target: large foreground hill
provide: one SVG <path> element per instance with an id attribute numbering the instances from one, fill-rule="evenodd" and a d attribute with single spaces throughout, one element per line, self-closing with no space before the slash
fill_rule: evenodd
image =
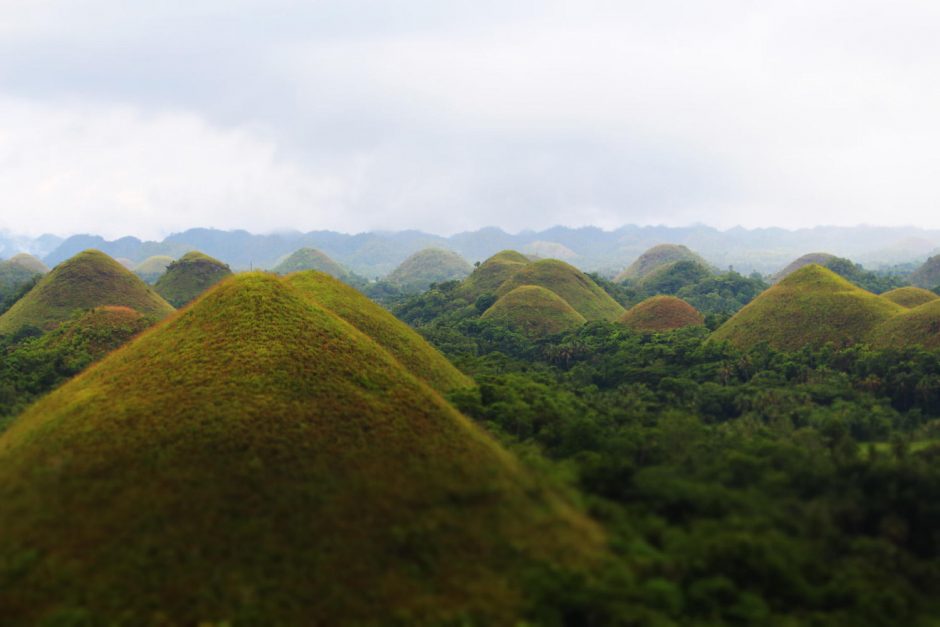
<path id="1" fill-rule="evenodd" d="M 546 573 L 589 565 L 601 549 L 600 532 L 553 491 L 543 486 L 501 448 L 369 336 L 275 276 L 251 274 L 232 277 L 169 322 L 146 333 L 27 410 L 0 439 L 0 615 L 7 624 L 231 624 L 235 625 L 520 624 L 532 588 Z"/>

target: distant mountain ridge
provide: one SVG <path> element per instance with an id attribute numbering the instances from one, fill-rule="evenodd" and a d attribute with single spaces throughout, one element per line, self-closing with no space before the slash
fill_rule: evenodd
<path id="1" fill-rule="evenodd" d="M 525 249 L 546 242 L 565 247 L 578 256 L 571 260 L 578 269 L 615 276 L 651 247 L 665 242 L 689 247 L 719 269 L 731 266 L 743 273 L 757 271 L 769 275 L 808 251 L 823 250 L 870 265 L 924 262 L 931 241 L 940 247 L 940 231 L 906 227 L 817 227 L 810 229 L 788 230 L 777 228 L 746 229 L 738 227 L 724 231 L 704 225 L 681 227 L 628 225 L 608 231 L 595 227 L 574 228 L 558 226 L 540 231 L 522 231 L 513 235 L 493 226 L 445 237 L 414 230 L 369 232 L 354 234 L 324 231 L 253 234 L 243 230 L 227 231 L 197 228 L 174 234 L 158 242 L 129 237 L 109 241 L 95 235 L 75 235 L 60 242 L 47 236 L 31 241 L 9 237 L 0 232 L 0 256 L 7 257 L 23 250 L 35 250 L 55 244 L 48 252 L 37 252 L 50 267 L 89 247 L 99 249 L 114 257 L 125 257 L 138 263 L 154 255 L 178 256 L 197 249 L 230 265 L 234 269 L 271 268 L 282 258 L 304 247 L 318 249 L 354 272 L 370 279 L 386 276 L 407 257 L 427 247 L 449 248 L 471 262 L 481 261 L 504 249 Z M 905 257 L 899 257 L 898 245 L 915 240 L 921 242 Z"/>

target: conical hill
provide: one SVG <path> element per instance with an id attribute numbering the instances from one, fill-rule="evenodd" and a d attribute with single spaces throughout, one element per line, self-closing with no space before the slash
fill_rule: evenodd
<path id="1" fill-rule="evenodd" d="M 18 266 L 34 274 L 46 274 L 50 269 L 38 258 L 28 253 L 19 253 L 7 260 L 11 264 Z"/>
<path id="2" fill-rule="evenodd" d="M 505 250 L 494 255 L 483 262 L 463 281 L 459 289 L 458 293 L 468 300 L 473 301 L 480 296 L 486 294 L 495 294 L 502 284 L 507 280 L 518 270 L 530 263 L 529 259 L 521 253 L 511 250 Z"/>
<path id="3" fill-rule="evenodd" d="M 935 299 L 906 311 L 883 322 L 872 331 L 869 337 L 870 343 L 876 348 L 899 348 L 919 346 L 929 349 L 940 348 L 940 299 Z"/>
<path id="4" fill-rule="evenodd" d="M 134 267 L 133 272 L 143 280 L 149 284 L 153 284 L 163 275 L 170 264 L 174 262 L 173 257 L 162 255 L 156 255 L 147 258 L 139 264 Z"/>
<path id="5" fill-rule="evenodd" d="M 165 273 L 161 275 L 154 285 L 154 290 L 162 296 L 175 307 L 182 307 L 193 300 L 218 282 L 232 274 L 229 266 L 216 259 L 197 251 L 191 251 L 167 266 Z"/>
<path id="6" fill-rule="evenodd" d="M 639 281 L 656 271 L 680 261 L 691 261 L 695 262 L 708 269 L 708 263 L 696 253 L 684 245 L 668 244 L 660 244 L 647 250 L 629 266 L 616 276 L 614 282 L 621 282 L 627 280 Z"/>
<path id="7" fill-rule="evenodd" d="M 403 261 L 386 279 L 390 283 L 400 286 L 404 291 L 424 291 L 433 283 L 439 283 L 452 280 L 461 280 L 468 276 L 473 269 L 468 262 L 455 252 L 439 248 L 427 248 L 413 254 Z"/>
<path id="8" fill-rule="evenodd" d="M 624 313 L 624 309 L 588 276 L 572 266 L 562 261 L 549 259 L 533 262 L 522 267 L 503 283 L 497 291 L 497 295 L 502 297 L 521 285 L 537 285 L 553 291 L 586 319 L 590 321 L 599 320 L 615 320 Z"/>
<path id="9" fill-rule="evenodd" d="M 57 266 L 42 278 L 37 285 L 0 317 L 0 334 L 12 333 L 27 325 L 47 329 L 70 318 L 76 310 L 88 309 L 107 305 L 129 307 L 149 317 L 159 319 L 171 314 L 174 309 L 139 278 L 104 253 L 92 249 L 78 254 Z"/>
<path id="10" fill-rule="evenodd" d="M 573 329 L 584 324 L 586 319 L 557 294 L 541 286 L 525 285 L 515 288 L 500 298 L 482 314 L 482 319 L 501 324 L 530 337 L 542 337 Z"/>
<path id="11" fill-rule="evenodd" d="M 472 381 L 458 370 L 442 355 L 425 341 L 417 332 L 357 290 L 334 278 L 316 270 L 292 274 L 285 279 L 298 293 L 312 302 L 327 309 L 373 339 L 399 361 L 404 367 L 439 391 L 445 392 L 458 388 L 472 386 Z"/>
<path id="12" fill-rule="evenodd" d="M 284 275 L 299 271 L 316 270 L 342 280 L 350 274 L 348 270 L 321 251 L 311 248 L 301 248 L 280 261 L 271 271 Z"/>
<path id="13" fill-rule="evenodd" d="M 823 252 L 816 252 L 803 255 L 790 263 L 771 277 L 771 281 L 775 283 L 779 282 L 796 271 L 813 264 L 819 265 L 823 267 L 827 267 L 833 262 L 840 258 L 832 254 Z"/>
<path id="14" fill-rule="evenodd" d="M 900 305 L 906 308 L 911 309 L 940 298 L 937 294 L 928 290 L 918 287 L 909 286 L 898 288 L 881 294 L 881 297 Z"/>
<path id="15" fill-rule="evenodd" d="M 104 624 L 361 625 L 520 624 L 528 587 L 542 568 L 582 568 L 601 552 L 600 531 L 368 337 L 273 276 L 254 273 L 228 279 L 167 323 L 145 333 L 25 411 L 0 438 L 0 613 L 9 624 Z"/>
<path id="16" fill-rule="evenodd" d="M 704 319 L 701 313 L 685 301 L 674 296 L 658 295 L 647 299 L 639 303 L 627 311 L 620 317 L 619 322 L 635 330 L 643 332 L 660 332 L 673 330 L 690 326 L 700 326 L 704 324 Z"/>
<path id="17" fill-rule="evenodd" d="M 746 348 L 765 342 L 772 347 L 783 350 L 796 350 L 806 346 L 818 347 L 830 342 L 841 346 L 863 341 L 876 326 L 893 316 L 905 311 L 903 307 L 859 288 L 826 268 L 813 264 L 796 271 L 760 295 L 714 332 L 712 337 L 717 340 L 726 340 L 740 347 Z"/>

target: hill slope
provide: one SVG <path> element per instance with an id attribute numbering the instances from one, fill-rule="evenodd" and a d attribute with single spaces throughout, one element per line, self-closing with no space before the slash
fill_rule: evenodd
<path id="1" fill-rule="evenodd" d="M 149 257 L 133 268 L 133 272 L 143 280 L 149 284 L 153 284 L 163 275 L 170 264 L 174 261 L 173 257 L 165 255 L 157 255 Z"/>
<path id="2" fill-rule="evenodd" d="M 750 347 L 765 341 L 772 347 L 783 350 L 796 350 L 806 346 L 820 346 L 830 342 L 840 346 L 862 341 L 878 324 L 904 311 L 903 307 L 865 291 L 829 270 L 813 264 L 796 271 L 776 285 L 765 291 L 714 332 L 712 337 L 717 340 L 726 340 L 740 347 Z"/>
<path id="3" fill-rule="evenodd" d="M 37 285 L 0 317 L 0 334 L 12 333 L 27 325 L 47 329 L 70 318 L 75 310 L 93 308 L 107 305 L 128 307 L 157 320 L 172 313 L 173 308 L 134 274 L 103 253 L 91 250 L 83 252 L 60 264 L 44 277 Z"/>
<path id="4" fill-rule="evenodd" d="M 43 263 L 31 255 L 19 254 L 7 260 L 0 261 L 0 306 L 5 307 L 4 301 L 11 301 L 17 297 L 22 290 L 27 289 L 27 285 L 36 279 L 39 275 L 45 274 L 48 270 Z M 5 303 L 12 304 L 12 302 Z"/>
<path id="5" fill-rule="evenodd" d="M 406 259 L 391 273 L 386 277 L 387 281 L 398 286 L 405 291 L 424 291 L 433 283 L 463 279 L 469 275 L 473 269 L 471 265 L 459 255 L 452 251 L 439 248 L 427 248 L 413 254 Z"/>
<path id="6" fill-rule="evenodd" d="M 557 260 L 538 260 L 522 267 L 500 286 L 496 293 L 500 298 L 521 285 L 534 285 L 543 287 L 558 295 L 587 320 L 616 320 L 625 310 L 588 276 L 567 263 Z"/>
<path id="7" fill-rule="evenodd" d="M 573 329 L 585 323 L 586 319 L 557 294 L 541 286 L 525 285 L 515 288 L 500 298 L 483 313 L 482 319 L 501 324 L 530 337 L 542 337 Z"/>
<path id="8" fill-rule="evenodd" d="M 911 275 L 911 280 L 914 285 L 927 289 L 933 289 L 940 286 L 940 254 L 930 258 Z"/>
<path id="9" fill-rule="evenodd" d="M 642 332 L 659 332 L 673 330 L 690 326 L 699 326 L 704 324 L 704 319 L 701 313 L 682 299 L 673 296 L 659 295 L 647 299 L 639 303 L 624 313 L 618 320 L 621 324 Z"/>
<path id="10" fill-rule="evenodd" d="M 311 248 L 301 248 L 285 258 L 272 268 L 273 272 L 284 275 L 299 271 L 314 270 L 322 272 L 339 279 L 343 279 L 349 275 L 349 271 L 321 251 Z"/>
<path id="11" fill-rule="evenodd" d="M 914 308 L 926 303 L 940 298 L 937 294 L 928 290 L 921 288 L 909 286 L 895 289 L 881 294 L 881 297 L 909 309 Z"/>
<path id="12" fill-rule="evenodd" d="M 902 313 L 885 321 L 876 327 L 869 335 L 869 340 L 874 347 L 881 348 L 898 348 L 920 346 L 929 349 L 935 349 L 940 348 L 940 299 L 935 299 Z"/>
<path id="13" fill-rule="evenodd" d="M 697 254 L 684 245 L 662 244 L 653 247 L 645 252 L 629 266 L 614 278 L 614 282 L 622 282 L 626 280 L 640 281 L 656 270 L 668 265 L 681 261 L 695 261 L 708 269 L 708 263 Z"/>
<path id="14" fill-rule="evenodd" d="M 809 265 L 815 264 L 827 268 L 829 264 L 840 258 L 829 253 L 820 252 L 804 254 L 790 263 L 771 277 L 771 281 L 775 283 L 779 282 L 794 272 Z"/>
<path id="15" fill-rule="evenodd" d="M 458 291 L 460 295 L 471 301 L 484 294 L 495 294 L 501 285 L 507 280 L 518 270 L 531 262 L 525 255 L 513 250 L 504 250 L 492 256 L 479 265 L 462 283 Z"/>
<path id="16" fill-rule="evenodd" d="M 363 334 L 271 275 L 249 274 L 230 278 L 170 322 L 144 334 L 27 410 L 0 439 L 0 575 L 0 612 L 9 623 L 161 624 L 192 625 L 203 623 L 312 625 L 381 624 L 517 624 L 524 606 L 527 584 L 543 567 L 586 565 L 600 551 L 598 529 L 537 481 L 493 441 Z"/>
<path id="17" fill-rule="evenodd" d="M 175 307 L 181 307 L 187 304 L 218 282 L 232 274 L 229 266 L 200 252 L 193 251 L 185 254 L 180 259 L 169 264 L 165 273 L 154 283 L 154 290 Z"/>
<path id="18" fill-rule="evenodd" d="M 296 289 L 298 293 L 318 306 L 326 308 L 377 342 L 413 374 L 427 382 L 438 391 L 445 392 L 458 388 L 471 386 L 474 382 L 459 371 L 442 355 L 433 348 L 413 329 L 393 316 L 390 312 L 373 302 L 357 290 L 336 279 L 318 271 L 307 271 L 290 275 L 284 280 Z"/>
<path id="19" fill-rule="evenodd" d="M 6 261 L 11 264 L 21 268 L 34 274 L 44 274 L 48 272 L 49 268 L 41 260 L 34 256 L 27 253 L 18 253 Z"/>

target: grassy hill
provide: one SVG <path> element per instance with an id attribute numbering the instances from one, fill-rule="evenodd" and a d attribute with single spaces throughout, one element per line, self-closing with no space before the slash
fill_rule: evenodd
<path id="1" fill-rule="evenodd" d="M 174 261 L 173 257 L 165 255 L 158 255 L 149 257 L 133 268 L 133 272 L 148 284 L 153 284 L 163 275 L 170 264 Z"/>
<path id="2" fill-rule="evenodd" d="M 174 310 L 168 303 L 135 275 L 100 251 L 89 250 L 78 254 L 57 266 L 40 280 L 37 285 L 0 317 L 0 334 L 12 333 L 27 325 L 47 330 L 70 318 L 76 310 L 87 309 L 108 305 L 128 307 L 154 319 L 164 318 Z"/>
<path id="3" fill-rule="evenodd" d="M 881 294 L 881 297 L 909 309 L 914 308 L 926 303 L 940 298 L 937 294 L 926 289 L 910 286 L 899 288 Z"/>
<path id="4" fill-rule="evenodd" d="M 524 255 L 516 251 L 506 250 L 493 255 L 478 266 L 462 283 L 458 291 L 460 295 L 471 301 L 484 294 L 495 294 L 502 284 L 506 281 L 518 270 L 530 263 L 529 259 Z"/>
<path id="5" fill-rule="evenodd" d="M 34 274 L 44 274 L 48 272 L 49 268 L 41 260 L 34 256 L 27 253 L 19 253 L 6 260 L 6 263 L 22 268 Z"/>
<path id="6" fill-rule="evenodd" d="M 386 277 L 387 281 L 400 287 L 403 291 L 410 292 L 424 291 L 433 283 L 464 279 L 473 272 L 473 267 L 458 254 L 452 251 L 439 248 L 427 248 L 413 254 L 406 259 L 391 273 Z"/>
<path id="7" fill-rule="evenodd" d="M 7 307 L 12 305 L 13 301 L 38 277 L 47 272 L 48 268 L 40 261 L 31 255 L 19 254 L 7 260 L 0 261 L 0 312 L 4 311 Z"/>
<path id="8" fill-rule="evenodd" d="M 355 289 L 321 272 L 309 271 L 292 274 L 284 280 L 296 289 L 298 293 L 316 305 L 327 309 L 370 337 L 393 356 L 414 375 L 424 380 L 437 390 L 443 392 L 472 385 L 472 381 L 458 370 L 445 358 L 427 343 L 418 333 Z"/>
<path id="9" fill-rule="evenodd" d="M 218 282 L 232 274 L 229 266 L 209 256 L 199 252 L 193 251 L 184 254 L 180 259 L 169 264 L 165 272 L 154 284 L 154 290 L 175 307 L 182 307 L 193 300 Z"/>
<path id="10" fill-rule="evenodd" d="M 285 258 L 272 268 L 273 272 L 283 275 L 306 270 L 317 270 L 339 279 L 344 279 L 350 274 L 348 270 L 321 251 L 311 248 L 301 248 Z"/>
<path id="11" fill-rule="evenodd" d="M 820 346 L 830 342 L 841 346 L 862 341 L 875 327 L 889 318 L 904 311 L 903 307 L 859 288 L 833 272 L 814 263 L 796 271 L 760 295 L 713 333 L 713 340 L 726 340 L 740 347 L 749 347 L 764 342 L 777 349 L 796 350 L 806 346 Z"/>
<path id="12" fill-rule="evenodd" d="M 940 286 L 940 254 L 930 258 L 911 275 L 911 280 L 914 285 L 927 289 L 933 289 Z"/>
<path id="13" fill-rule="evenodd" d="M 587 320 L 616 320 L 625 310 L 589 277 L 569 264 L 558 260 L 540 260 L 523 266 L 499 287 L 496 293 L 501 298 L 519 286 L 534 285 L 543 287 L 558 295 Z"/>
<path id="14" fill-rule="evenodd" d="M 904 312 L 883 322 L 872 331 L 869 336 L 870 343 L 877 348 L 898 348 L 920 346 L 929 349 L 935 349 L 940 348 L 940 299 L 935 299 Z"/>
<path id="15" fill-rule="evenodd" d="M 794 272 L 809 265 L 815 264 L 827 268 L 829 264 L 840 258 L 832 254 L 820 252 L 806 254 L 796 259 L 790 263 L 771 277 L 771 281 L 776 284 Z"/>
<path id="16" fill-rule="evenodd" d="M 635 330 L 643 332 L 659 332 L 673 330 L 689 326 L 699 326 L 704 324 L 704 319 L 701 313 L 689 304 L 681 299 L 673 296 L 659 295 L 647 299 L 639 303 L 627 311 L 619 318 L 619 322 Z"/>
<path id="17" fill-rule="evenodd" d="M 573 329 L 585 323 L 586 319 L 561 297 L 544 287 L 533 285 L 524 285 L 515 288 L 500 298 L 483 313 L 482 319 L 501 324 L 530 337 L 542 337 Z"/>
<path id="18" fill-rule="evenodd" d="M 523 251 L 527 254 L 542 258 L 549 258 L 565 260 L 570 260 L 579 256 L 575 251 L 561 243 L 548 241 L 535 241 L 527 244 L 523 247 Z"/>
<path id="19" fill-rule="evenodd" d="M 614 278 L 614 282 L 622 282 L 627 280 L 640 281 L 658 269 L 680 261 L 694 261 L 707 268 L 708 264 L 705 260 L 686 246 L 670 244 L 663 244 L 652 247 L 645 252 L 629 266 Z"/>
<path id="20" fill-rule="evenodd" d="M 645 293 L 656 295 L 661 294 L 674 295 L 684 287 L 696 285 L 708 278 L 714 276 L 714 272 L 707 266 L 695 260 L 681 260 L 663 265 L 653 270 L 634 284 Z"/>
<path id="21" fill-rule="evenodd" d="M 600 531 L 363 333 L 273 276 L 254 273 L 231 277 L 170 321 L 139 337 L 25 411 L 0 438 L 0 615 L 11 624 L 102 624 L 365 625 L 520 624 L 533 588 L 549 571 L 586 568 L 602 553 Z"/>

